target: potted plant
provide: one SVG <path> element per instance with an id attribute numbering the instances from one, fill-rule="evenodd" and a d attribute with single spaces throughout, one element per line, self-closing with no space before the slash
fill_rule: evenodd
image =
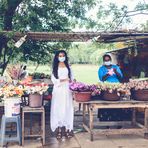
<path id="1" fill-rule="evenodd" d="M 29 106 L 32 107 L 41 107 L 43 104 L 43 94 L 46 90 L 47 91 L 48 88 L 48 84 L 42 83 L 38 84 L 29 84 L 25 86 L 26 93 L 29 94 L 29 99 L 28 103 L 29 101 Z"/>
<path id="2" fill-rule="evenodd" d="M 120 83 L 110 83 L 107 82 L 103 83 L 99 83 L 98 86 L 101 90 L 103 99 L 109 101 L 117 101 L 121 99 L 121 97 L 125 97 L 125 96 L 129 98 L 130 94 L 130 88 L 125 82 L 124 84 Z"/>
<path id="3" fill-rule="evenodd" d="M 130 80 L 129 84 L 131 88 L 131 93 L 133 94 L 131 94 L 133 99 L 143 101 L 148 101 L 148 80 Z"/>
<path id="4" fill-rule="evenodd" d="M 0 88 L 0 96 L 1 98 L 4 102 L 4 108 L 5 116 L 9 117 L 18 115 L 19 113 L 20 115 L 20 99 L 23 94 L 24 94 L 24 90 L 23 86 L 19 85 L 20 86 L 15 86 L 11 84 L 7 85 L 9 84 L 4 85 L 4 86 Z"/>
<path id="5" fill-rule="evenodd" d="M 100 91 L 96 91 L 97 88 L 96 85 L 90 85 L 79 82 L 74 82 L 70 83 L 70 88 L 73 92 L 74 98 L 77 102 L 86 102 L 90 100 L 93 93 L 93 95 L 94 95 L 98 93 Z"/>

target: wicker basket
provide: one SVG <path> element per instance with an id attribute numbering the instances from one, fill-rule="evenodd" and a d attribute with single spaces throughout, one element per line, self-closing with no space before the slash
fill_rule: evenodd
<path id="1" fill-rule="evenodd" d="M 107 91 L 103 91 L 102 94 L 103 99 L 107 101 L 119 101 L 120 100 L 120 96 L 118 96 L 116 91 L 114 91 L 111 93 Z"/>
<path id="2" fill-rule="evenodd" d="M 148 101 L 148 89 L 144 89 L 146 90 L 134 90 L 130 91 L 132 92 L 132 98 L 139 101 Z"/>
<path id="3" fill-rule="evenodd" d="M 90 101 L 91 97 L 91 93 L 93 92 L 80 92 L 74 91 L 73 93 L 74 97 L 74 100 L 78 102 L 85 102 Z"/>

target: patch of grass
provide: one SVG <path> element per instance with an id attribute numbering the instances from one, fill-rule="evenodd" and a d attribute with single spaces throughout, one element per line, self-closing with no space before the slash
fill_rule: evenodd
<path id="1" fill-rule="evenodd" d="M 72 69 L 74 74 L 75 79 L 78 81 L 90 84 L 96 84 L 98 81 L 98 66 L 94 65 L 82 64 L 80 65 L 72 65 Z"/>

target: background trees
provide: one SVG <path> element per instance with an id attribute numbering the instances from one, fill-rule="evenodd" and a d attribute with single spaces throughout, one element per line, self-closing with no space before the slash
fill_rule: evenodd
<path id="1" fill-rule="evenodd" d="M 82 20 L 84 24 L 90 19 L 85 16 L 85 11 L 87 11 L 95 5 L 95 0 L 79 0 L 81 1 L 74 0 L 70 1 L 66 0 L 0 0 L 0 30 L 27 31 L 57 31 L 61 32 L 66 31 L 70 31 L 76 24 Z M 68 48 L 71 43 L 48 43 L 28 40 L 22 47 L 18 49 L 14 48 L 13 42 L 8 40 L 10 40 L 12 35 L 8 34 L 8 39 L 1 35 L 0 38 L 0 60 L 2 64 L 4 70 L 9 60 L 19 60 L 26 61 L 26 54 L 28 60 L 35 61 L 38 63 L 47 63 L 50 59 L 51 53 L 57 49 L 62 48 Z M 8 41 L 10 42 L 8 46 Z"/>

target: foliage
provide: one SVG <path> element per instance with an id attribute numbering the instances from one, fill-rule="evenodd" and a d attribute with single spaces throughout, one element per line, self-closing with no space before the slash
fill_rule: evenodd
<path id="1" fill-rule="evenodd" d="M 78 64 L 76 63 L 81 64 L 94 64 L 101 65 L 102 63 L 102 55 L 109 51 L 110 49 L 111 51 L 114 47 L 114 45 L 113 44 L 109 44 L 93 43 L 83 43 L 79 44 L 75 43 L 69 51 L 69 58 L 71 63 Z"/>
<path id="2" fill-rule="evenodd" d="M 147 20 L 146 24 L 141 24 L 141 27 L 143 31 L 148 31 L 148 22 Z"/>
<path id="3" fill-rule="evenodd" d="M 100 31 L 112 31 L 120 29 L 126 23 L 130 22 L 130 18 L 126 15 L 128 11 L 127 6 L 117 7 L 115 3 L 110 3 L 104 7 L 101 0 L 39 0 L 0 0 L 0 30 L 8 30 L 19 31 L 24 33 L 28 31 L 49 31 L 68 32 L 75 28 L 82 28 Z M 9 62 L 14 62 L 21 61 L 26 62 L 29 60 L 35 62 L 39 64 L 45 64 L 51 61 L 54 52 L 58 49 L 70 49 L 71 43 L 53 42 L 53 43 L 38 41 L 29 40 L 22 46 L 18 49 L 14 47 L 14 43 L 17 40 L 12 40 L 12 35 L 8 34 L 7 38 L 1 35 L 0 36 L 0 62 L 2 62 L 4 66 L 3 65 L 4 70 Z M 81 52 L 79 49 L 72 49 L 71 53 L 74 53 L 74 56 L 71 55 L 72 63 L 97 63 L 98 57 L 96 56 L 100 49 L 106 49 L 100 46 L 104 45 L 99 45 L 95 48 L 94 44 L 89 47 L 85 47 Z M 97 7 L 98 12 L 95 19 L 88 15 L 88 11 L 92 10 Z M 147 9 L 147 5 L 143 5 L 142 3 L 138 3 L 135 10 L 140 10 Z M 95 49 L 98 49 L 97 53 L 96 53 Z M 145 29 L 145 25 L 143 28 Z"/>
<path id="4" fill-rule="evenodd" d="M 85 24 L 89 19 L 84 13 L 95 5 L 95 0 L 89 0 L 79 1 L 75 0 L 69 1 L 65 0 L 61 1 L 53 0 L 24 0 L 26 1 L 20 0 L 1 0 L 0 7 L 0 30 L 10 30 L 23 32 L 28 31 L 59 31 L 57 32 L 70 31 L 74 27 L 77 22 L 81 22 L 82 19 Z M 27 60 L 34 61 L 39 64 L 43 64 L 47 63 L 51 60 L 53 52 L 58 49 L 68 49 L 71 43 L 61 43 L 53 42 L 55 43 L 50 43 L 35 41 L 28 41 L 19 49 L 13 48 L 13 42 L 9 40 L 9 36 L 8 39 L 4 38 L 0 42 L 0 61 L 7 65 L 7 63 L 15 59 L 15 60 L 23 61 L 27 62 Z M 8 40 L 9 42 L 7 46 Z"/>
<path id="5" fill-rule="evenodd" d="M 31 75 L 33 75 L 33 79 L 50 79 L 50 75 L 48 74 L 42 73 L 44 72 L 40 73 L 36 72 L 33 74 Z"/>

